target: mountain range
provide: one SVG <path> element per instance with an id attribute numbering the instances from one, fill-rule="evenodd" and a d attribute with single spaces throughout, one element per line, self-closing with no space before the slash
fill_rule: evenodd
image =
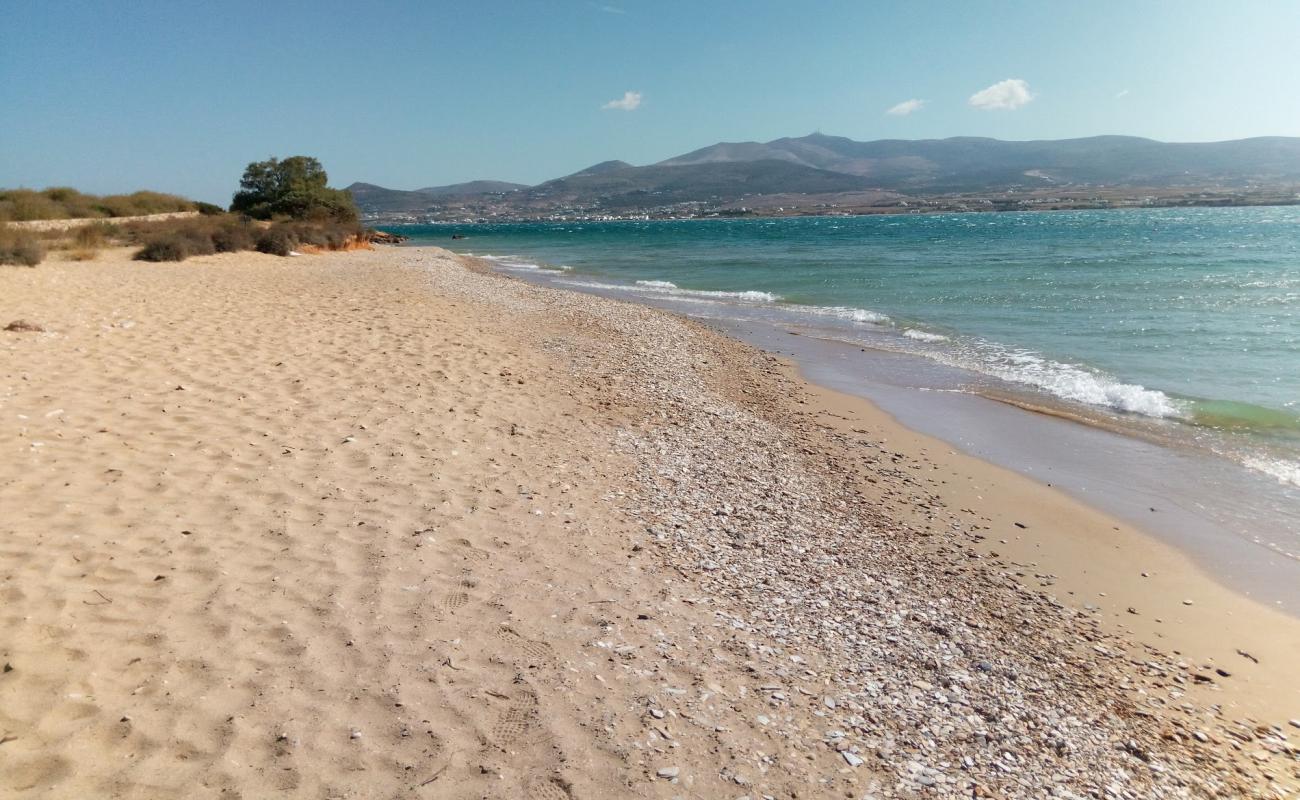
<path id="1" fill-rule="evenodd" d="M 403 192 L 360 182 L 348 187 L 366 215 L 488 211 L 494 216 L 538 216 L 564 209 L 619 214 L 676 208 L 683 210 L 717 209 L 736 204 L 770 205 L 818 201 L 824 206 L 903 205 L 922 197 L 985 194 L 1132 190 L 1159 194 L 1192 189 L 1238 190 L 1293 189 L 1300 183 L 1300 137 L 1265 137 L 1210 143 L 1168 143 L 1130 136 L 1103 136 L 1063 140 L 1013 141 L 968 137 L 928 140 L 881 140 L 864 142 L 818 133 L 763 142 L 718 143 L 644 167 L 609 160 L 572 174 L 533 186 L 494 181 L 479 181 Z"/>

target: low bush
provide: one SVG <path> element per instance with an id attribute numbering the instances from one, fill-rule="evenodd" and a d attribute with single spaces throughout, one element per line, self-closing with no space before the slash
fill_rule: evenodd
<path id="1" fill-rule="evenodd" d="M 105 246 L 114 236 L 116 232 L 116 226 L 104 223 L 92 223 L 78 227 L 72 231 L 71 242 L 76 248 L 97 248 Z"/>
<path id="2" fill-rule="evenodd" d="M 184 236 L 174 233 L 169 233 L 158 237 L 146 243 L 142 249 L 134 255 L 134 260 L 153 262 L 182 261 L 191 254 L 188 248 L 189 241 Z"/>
<path id="3" fill-rule="evenodd" d="M 132 243 L 145 246 L 136 258 L 147 261 L 180 260 L 190 256 L 251 250 L 284 257 L 297 250 L 341 250 L 367 240 L 365 230 L 355 223 L 327 221 L 313 222 L 285 220 L 264 228 L 244 217 L 225 215 L 126 225 L 121 235 Z M 185 254 L 177 257 L 178 250 Z"/>
<path id="4" fill-rule="evenodd" d="M 257 231 L 252 225 L 245 222 L 237 221 L 235 222 L 222 224 L 212 232 L 211 238 L 217 253 L 234 252 L 255 249 L 257 240 Z"/>
<path id="5" fill-rule="evenodd" d="M 16 265 L 34 267 L 42 261 L 45 255 L 45 248 L 37 238 L 28 232 L 10 229 L 6 226 L 0 226 L 0 264 L 7 265 Z"/>
<path id="6" fill-rule="evenodd" d="M 256 248 L 258 252 L 281 256 L 288 256 L 298 246 L 299 242 L 292 232 L 281 226 L 277 226 L 263 232 L 256 241 Z"/>
<path id="7" fill-rule="evenodd" d="M 196 210 L 203 216 L 221 216 L 226 214 L 226 210 L 218 205 L 201 201 L 197 201 L 194 205 Z"/>
<path id="8" fill-rule="evenodd" d="M 190 255 L 194 256 L 201 255 L 210 255 L 217 252 L 213 237 L 214 230 L 208 226 L 189 224 L 179 230 L 178 235 L 185 240 Z"/>
<path id="9" fill-rule="evenodd" d="M 25 220 L 120 217 L 195 210 L 196 204 L 182 197 L 150 191 L 141 191 L 126 195 L 96 196 L 82 193 L 69 187 L 52 187 L 41 191 L 26 189 L 0 190 L 0 220 Z"/>

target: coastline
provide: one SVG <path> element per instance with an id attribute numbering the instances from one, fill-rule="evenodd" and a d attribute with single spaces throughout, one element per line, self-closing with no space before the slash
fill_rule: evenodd
<path id="1" fill-rule="evenodd" d="M 1295 535 L 1300 497 L 1270 459 L 1281 457 L 1200 428 L 1075 401 L 1008 380 L 945 354 L 905 347 L 874 330 L 871 310 L 839 307 L 793 305 L 778 302 L 787 287 L 764 285 L 776 293 L 740 291 L 748 282 L 725 284 L 727 291 L 684 289 L 656 279 L 669 270 L 648 270 L 651 280 L 630 281 L 648 271 L 608 279 L 589 276 L 600 257 L 588 251 L 575 267 L 548 267 L 528 248 L 526 256 L 483 255 L 494 270 L 536 284 L 652 306 L 699 321 L 720 332 L 767 351 L 794 358 L 815 383 L 869 399 L 909 427 L 946 441 L 963 451 L 1069 493 L 1078 500 L 1147 531 L 1184 552 L 1231 589 L 1300 617 L 1300 573 Z M 554 264 L 569 263 L 568 254 L 541 249 L 540 256 Z M 1119 384 L 1111 389 L 1144 393 L 1143 385 Z M 609 256 L 614 264 L 636 263 L 636 256 Z M 846 323 L 835 317 L 851 311 L 855 315 Z"/>
<path id="2" fill-rule="evenodd" d="M 924 525 L 932 503 L 979 521 L 970 546 L 1032 591 L 1044 591 L 1051 600 L 1095 616 L 1108 631 L 1137 639 L 1139 644 L 1174 652 L 1210 672 L 1220 668 L 1243 681 L 1234 687 L 1226 706 L 1256 719 L 1281 712 L 1290 719 L 1300 715 L 1300 689 L 1289 666 L 1300 662 L 1300 617 L 1269 606 L 1235 590 L 1177 547 L 1135 524 L 1120 519 L 1041 480 L 964 452 L 936 437 L 910 428 L 867 398 L 816 382 L 791 356 L 779 354 L 779 363 L 797 398 L 782 413 L 798 416 L 845 439 L 888 450 L 925 475 L 922 479 L 929 495 L 921 512 L 874 489 L 871 481 L 855 483 L 857 491 L 888 508 L 891 516 Z M 460 256 L 486 273 L 534 285 L 523 278 L 501 274 L 492 261 Z M 1193 692 L 1213 703 L 1223 687 L 1207 683 L 1192 685 Z M 692 319 L 688 321 L 749 348 L 726 328 Z M 1019 412 L 1036 413 L 1015 405 Z"/>
<path id="3" fill-rule="evenodd" d="M 1290 665 L 1300 659 L 1300 622 L 1223 589 L 1173 549 L 1043 486 L 907 430 L 865 401 L 817 388 L 771 356 L 666 312 L 474 272 L 437 247 L 279 259 L 253 254 L 204 257 L 176 266 L 56 263 L 0 275 L 14 290 L 2 311 L 46 324 L 51 333 L 9 339 L 3 410 L 24 420 L 6 432 L 0 498 L 17 509 L 0 561 L 5 577 L 4 730 L 16 767 L 0 786 L 38 796 L 278 789 L 453 797 L 488 791 L 535 798 L 741 793 L 1035 797 L 1052 787 L 1129 796 L 1277 796 L 1299 780 L 1287 719 L 1300 716 Z"/>

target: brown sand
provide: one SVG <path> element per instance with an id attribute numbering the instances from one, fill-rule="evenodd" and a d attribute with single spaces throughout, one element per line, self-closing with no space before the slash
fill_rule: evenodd
<path id="1" fill-rule="evenodd" d="M 140 265 L 115 251 L 88 265 L 58 262 L 0 272 L 0 321 L 31 319 L 46 331 L 0 333 L 0 660 L 0 797 L 525 797 L 549 800 L 627 796 L 861 796 L 870 771 L 830 748 L 802 748 L 776 737 L 759 718 L 778 703 L 761 692 L 757 655 L 731 649 L 692 577 L 663 561 L 625 509 L 637 468 L 612 434 L 631 421 L 616 387 L 573 376 L 559 324 L 543 332 L 519 327 L 487 298 L 438 292 L 394 250 L 287 259 L 249 254 L 204 257 L 175 265 Z M 906 431 L 864 402 L 801 386 L 809 442 L 862 430 L 893 448 L 950 510 L 970 509 L 990 527 L 980 555 L 1022 565 L 1026 585 L 1044 583 L 1066 605 L 1096 604 L 1103 622 L 1164 650 L 1181 649 L 1192 666 L 1225 665 L 1233 676 L 1189 692 L 1265 722 L 1283 724 L 1300 709 L 1287 669 L 1300 661 L 1300 625 L 1218 587 L 1171 550 L 1044 488 Z M 907 499 L 914 485 L 860 473 L 863 491 L 892 513 L 928 516 Z M 1216 732 L 1214 746 L 1230 760 L 1255 754 Z"/>
<path id="2" fill-rule="evenodd" d="M 984 541 L 971 544 L 983 556 L 1004 567 L 1029 587 L 1043 590 L 1064 604 L 1094 612 L 1106 628 L 1126 634 L 1136 646 L 1129 653 L 1138 659 L 1144 645 L 1173 653 L 1215 680 L 1211 683 L 1192 683 L 1187 690 L 1200 701 L 1223 705 L 1228 714 L 1267 720 L 1300 718 L 1300 683 L 1295 672 L 1300 660 L 1300 619 L 1226 589 L 1186 556 L 1148 534 L 1029 479 L 957 451 L 943 442 L 907 429 L 863 399 L 810 385 L 815 418 L 830 428 L 853 435 L 868 433 L 902 455 L 946 508 L 968 512 L 983 528 Z M 894 515 L 902 519 L 924 517 L 906 503 L 895 503 Z M 863 493 L 883 494 L 871 484 L 864 484 Z M 1226 679 L 1218 675 L 1217 668 L 1231 673 Z"/>

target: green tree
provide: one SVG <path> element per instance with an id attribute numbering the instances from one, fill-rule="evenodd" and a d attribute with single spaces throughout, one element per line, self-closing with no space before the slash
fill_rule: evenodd
<path id="1" fill-rule="evenodd" d="M 285 217 L 302 220 L 311 219 L 328 219 L 353 223 L 359 215 L 349 191 L 328 188 L 328 176 L 318 159 L 305 156 L 293 156 L 281 160 L 276 158 L 248 164 L 240 183 L 241 189 L 233 197 L 231 211 L 262 219 Z"/>

